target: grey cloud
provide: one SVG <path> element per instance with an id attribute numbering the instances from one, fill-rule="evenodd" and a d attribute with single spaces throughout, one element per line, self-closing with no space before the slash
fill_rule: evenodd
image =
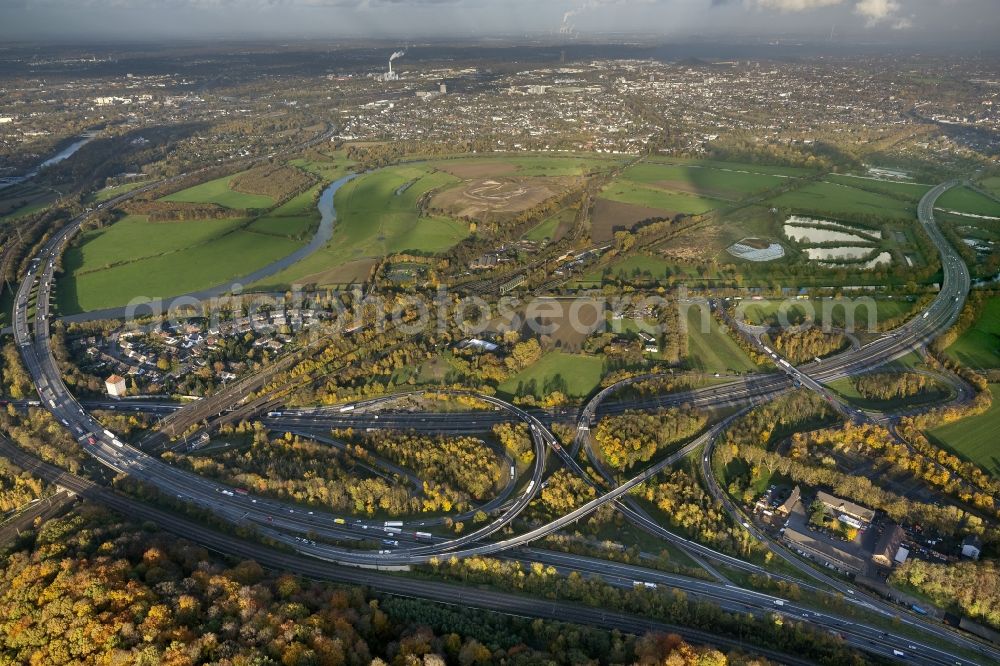
<path id="1" fill-rule="evenodd" d="M 838 35 L 902 40 L 903 28 L 926 32 L 943 41 L 951 35 L 977 34 L 983 40 L 1000 33 L 1000 12 L 996 11 L 997 0 L 827 0 L 481 0 L 0 0 L 0 38 L 29 38 L 40 35 L 74 37 L 119 35 L 131 39 L 148 35 L 196 37 L 203 35 L 250 36 L 367 36 L 374 37 L 475 36 L 491 34 L 551 34 L 561 31 L 574 35 L 614 32 L 658 33 L 668 38 L 684 38 L 692 35 L 759 36 L 790 34 L 824 34 L 836 23 Z"/>

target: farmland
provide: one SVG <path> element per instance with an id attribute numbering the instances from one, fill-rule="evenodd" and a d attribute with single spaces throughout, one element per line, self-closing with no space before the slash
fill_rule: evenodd
<path id="1" fill-rule="evenodd" d="M 503 176 L 536 177 L 575 177 L 606 171 L 620 164 L 621 159 L 601 158 L 590 155 L 580 156 L 514 155 L 492 157 L 468 158 L 446 160 L 434 160 L 427 163 L 431 167 L 445 171 L 459 178 L 468 179 Z"/>
<path id="2" fill-rule="evenodd" d="M 437 253 L 448 249 L 468 234 L 467 223 L 437 215 L 422 216 L 417 201 L 434 190 L 456 184 L 461 181 L 448 174 L 419 164 L 387 168 L 358 178 L 343 186 L 334 199 L 337 216 L 331 241 L 312 255 L 256 286 L 260 287 L 285 286 L 295 283 L 335 284 L 353 281 L 365 275 L 373 259 L 397 252 Z"/>
<path id="3" fill-rule="evenodd" d="M 709 211 L 727 207 L 752 195 L 778 187 L 808 172 L 792 168 L 764 167 L 734 163 L 703 161 L 662 161 L 652 160 L 631 166 L 605 188 L 596 202 L 592 223 L 592 237 L 599 242 L 609 239 L 618 228 L 633 228 L 636 223 L 652 218 L 672 218 L 678 215 L 699 215 Z"/>
<path id="4" fill-rule="evenodd" d="M 571 209 L 565 209 L 544 220 L 536 226 L 523 235 L 525 239 L 537 242 L 548 241 L 557 241 L 571 225 L 575 216 L 575 211 Z"/>
<path id="5" fill-rule="evenodd" d="M 981 187 L 992 193 L 996 196 L 1000 197 L 1000 176 L 992 176 L 984 179 L 979 183 Z"/>
<path id="6" fill-rule="evenodd" d="M 942 195 L 937 201 L 936 208 L 976 216 L 1000 217 L 1000 203 L 968 188 L 962 187 L 952 189 Z"/>
<path id="7" fill-rule="evenodd" d="M 603 198 L 624 203 L 662 210 L 664 217 L 670 217 L 677 213 L 688 214 L 701 214 L 725 204 L 723 201 L 685 192 L 671 191 L 629 180 L 621 180 L 612 183 L 601 193 Z"/>
<path id="8" fill-rule="evenodd" d="M 946 349 L 946 354 L 954 360 L 970 367 L 980 369 L 1000 367 L 1000 297 L 993 297 L 986 301 L 982 314 L 972 327 L 966 331 L 951 345 Z"/>
<path id="9" fill-rule="evenodd" d="M 716 199 L 735 201 L 747 195 L 773 188 L 783 183 L 789 177 L 744 170 L 745 165 L 735 164 L 720 164 L 716 166 L 707 166 L 696 163 L 667 163 L 649 162 L 630 167 L 623 174 L 623 178 L 635 182 L 678 191 L 704 195 Z"/>
<path id="10" fill-rule="evenodd" d="M 57 299 L 61 313 L 65 314 L 124 305 L 133 300 L 172 296 L 210 287 L 238 277 L 291 253 L 302 244 L 288 239 L 269 237 L 241 229 L 239 220 L 150 223 L 143 218 L 130 217 L 105 229 L 83 234 L 82 244 L 67 251 L 63 264 L 69 276 L 57 281 Z"/>
<path id="11" fill-rule="evenodd" d="M 813 319 L 818 324 L 828 323 L 836 328 L 844 327 L 848 320 L 848 312 L 853 313 L 854 329 L 860 332 L 867 329 L 869 321 L 869 305 L 861 300 L 837 300 L 823 299 L 819 300 L 786 301 L 780 300 L 745 301 L 740 303 L 737 310 L 746 321 L 751 324 L 774 326 L 782 323 L 783 317 L 789 325 L 803 324 L 807 319 Z M 913 310 L 914 302 L 896 299 L 892 300 L 879 299 L 875 301 L 876 323 L 881 322 L 908 314 Z"/>
<path id="12" fill-rule="evenodd" d="M 1000 477 L 1000 452 L 996 445 L 996 433 L 1000 431 L 1000 384 L 990 384 L 990 390 L 993 396 L 993 404 L 986 413 L 963 419 L 929 431 L 928 434 L 932 440 L 952 451 L 956 454 L 980 466 L 994 476 Z"/>
<path id="13" fill-rule="evenodd" d="M 877 180 L 872 178 L 835 174 L 831 174 L 825 177 L 826 181 L 864 190 L 874 191 L 898 197 L 903 197 L 916 203 L 929 190 L 931 186 L 921 184 L 883 180 Z"/>
<path id="14" fill-rule="evenodd" d="M 769 200 L 774 206 L 795 211 L 837 216 L 872 215 L 889 218 L 906 219 L 916 217 L 916 204 L 829 180 L 820 182 L 810 183 L 796 190 L 783 193 Z"/>
<path id="15" fill-rule="evenodd" d="M 299 194 L 266 215 L 252 222 L 248 229 L 260 233 L 301 239 L 305 237 L 319 221 L 320 216 L 316 206 L 316 200 L 323 186 L 317 185 Z"/>
<path id="16" fill-rule="evenodd" d="M 235 176 L 225 176 L 220 178 L 196 185 L 163 197 L 162 201 L 173 202 L 200 203 L 213 203 L 224 207 L 236 209 L 258 209 L 271 207 L 274 203 L 271 197 L 255 194 L 250 194 L 236 191 L 230 188 L 229 183 Z"/>

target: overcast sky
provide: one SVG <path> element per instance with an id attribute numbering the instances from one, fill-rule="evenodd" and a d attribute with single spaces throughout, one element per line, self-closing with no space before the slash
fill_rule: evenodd
<path id="1" fill-rule="evenodd" d="M 87 39 L 94 38 L 199 37 L 379 37 L 412 38 L 558 34 L 582 36 L 613 32 L 660 35 L 672 39 L 705 36 L 768 37 L 782 35 L 819 35 L 836 40 L 858 40 L 897 43 L 917 38 L 942 42 L 952 39 L 1000 42 L 1000 0 L 450 0 L 0 0 L 0 39 L 32 39 L 48 37 Z"/>

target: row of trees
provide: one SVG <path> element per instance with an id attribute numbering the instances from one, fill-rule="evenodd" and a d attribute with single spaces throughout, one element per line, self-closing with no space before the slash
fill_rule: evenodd
<path id="1" fill-rule="evenodd" d="M 989 490 L 983 491 L 963 477 L 960 473 L 953 473 L 949 467 L 939 462 L 926 447 L 913 448 L 896 440 L 884 427 L 867 424 L 856 426 L 848 422 L 843 428 L 821 430 L 805 434 L 799 433 L 793 436 L 789 457 L 800 460 L 806 459 L 810 448 L 814 446 L 829 447 L 867 456 L 876 462 L 917 478 L 949 494 L 957 500 L 977 510 L 985 510 L 987 515 L 997 515 L 994 496 Z"/>
<path id="2" fill-rule="evenodd" d="M 759 619 L 749 613 L 732 614 L 720 609 L 717 605 L 692 601 L 680 590 L 636 588 L 628 591 L 615 588 L 596 578 L 586 578 L 574 572 L 565 577 L 552 567 L 536 563 L 524 565 L 517 561 L 504 561 L 482 557 L 454 558 L 430 564 L 435 575 L 460 580 L 467 584 L 493 585 L 510 590 L 528 592 L 535 596 L 577 601 L 589 606 L 615 611 L 624 611 L 648 618 L 712 632 L 718 635 L 737 637 L 817 663 L 835 663 L 850 666 L 865 663 L 863 657 L 849 648 L 839 639 L 824 632 L 815 631 L 806 623 L 784 621 L 776 623 L 771 615 Z M 724 664 L 719 658 L 711 659 L 707 657 L 696 662 L 700 664 Z M 687 663 L 668 659 L 662 661 L 642 662 L 660 664 Z"/>
<path id="3" fill-rule="evenodd" d="M 972 532 L 981 533 L 985 543 L 1000 543 L 1000 529 L 986 524 L 980 517 L 953 505 L 939 506 L 912 501 L 884 489 L 868 478 L 844 473 L 832 468 L 811 465 L 751 444 L 717 446 L 720 463 L 727 465 L 735 459 L 741 459 L 749 467 L 758 466 L 773 474 L 779 473 L 800 484 L 830 488 L 836 495 L 885 512 L 891 518 L 898 523 L 921 526 L 952 537 L 960 536 Z"/>

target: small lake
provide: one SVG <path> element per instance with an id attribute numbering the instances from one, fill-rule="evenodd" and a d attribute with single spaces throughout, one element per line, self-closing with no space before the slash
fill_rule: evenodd
<path id="1" fill-rule="evenodd" d="M 786 223 L 783 228 L 783 233 L 791 240 L 801 243 L 849 242 L 864 242 L 869 240 L 861 236 L 846 232 L 829 229 L 812 227 L 798 226 Z"/>
<path id="2" fill-rule="evenodd" d="M 839 246 L 841 247 L 821 248 L 806 248 L 805 251 L 811 260 L 829 261 L 862 259 L 869 256 L 873 251 L 873 247 L 849 246 Z"/>

